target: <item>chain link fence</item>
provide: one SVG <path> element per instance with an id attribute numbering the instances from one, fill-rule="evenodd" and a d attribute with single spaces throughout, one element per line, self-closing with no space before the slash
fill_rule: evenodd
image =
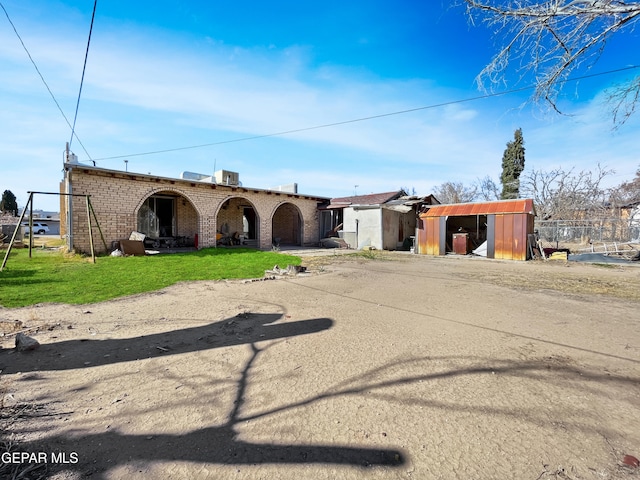
<path id="1" fill-rule="evenodd" d="M 640 221 L 625 219 L 615 218 L 613 219 L 569 220 L 561 220 L 535 221 L 535 227 L 541 240 L 552 243 L 582 243 L 586 244 L 592 242 L 640 242 Z"/>

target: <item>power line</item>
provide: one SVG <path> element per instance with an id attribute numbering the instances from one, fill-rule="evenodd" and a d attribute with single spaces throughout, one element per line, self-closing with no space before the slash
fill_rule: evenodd
<path id="1" fill-rule="evenodd" d="M 79 106 L 82 90 L 86 68 L 91 38 L 97 5 L 97 0 L 94 0 L 94 4 L 89 33 L 85 55 L 82 74 L 78 96 L 76 106 L 74 120 L 72 128 L 71 137 L 69 144 L 71 146 L 74 134 L 77 117 Z"/>
<path id="2" fill-rule="evenodd" d="M 307 131 L 343 125 L 403 114 L 457 104 L 465 103 L 484 99 L 497 97 L 529 90 L 535 89 L 535 85 L 531 85 L 525 87 L 494 93 L 485 94 L 477 96 L 434 104 L 398 111 L 354 119 L 284 131 L 267 134 L 243 137 L 235 139 L 203 144 L 160 150 L 101 158 L 96 159 L 93 161 L 100 161 L 134 157 L 188 150 L 220 145 L 254 140 L 285 135 Z M 629 66 L 597 73 L 589 74 L 564 80 L 562 83 L 567 83 L 625 71 L 640 68 L 640 65 Z"/>
<path id="3" fill-rule="evenodd" d="M 82 147 L 89 159 L 91 159 L 91 157 L 82 143 L 78 136 L 73 132 L 73 128 L 70 123 L 65 114 L 44 78 L 35 62 L 17 30 L 2 2 L 0 2 L 0 6 L 4 12 L 16 35 L 34 67 L 39 76 L 67 124 L 72 131 L 72 139 L 74 135 Z"/>

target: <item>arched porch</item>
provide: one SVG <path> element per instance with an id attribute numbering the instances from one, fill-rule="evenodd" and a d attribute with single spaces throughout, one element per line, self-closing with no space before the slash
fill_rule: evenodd
<path id="1" fill-rule="evenodd" d="M 259 217 L 256 209 L 253 203 L 243 196 L 231 197 L 223 201 L 216 215 L 216 245 L 242 245 L 257 248 L 260 243 Z"/>
<path id="2" fill-rule="evenodd" d="M 301 212 L 295 204 L 286 202 L 279 205 L 274 212 L 272 216 L 272 241 L 275 246 L 301 246 L 303 235 L 303 225 Z"/>
<path id="3" fill-rule="evenodd" d="M 165 189 L 156 191 L 144 198 L 139 205 L 136 211 L 136 230 L 145 235 L 145 245 L 152 248 L 197 247 L 198 227 L 200 215 L 193 203 L 185 194 L 176 190 Z"/>

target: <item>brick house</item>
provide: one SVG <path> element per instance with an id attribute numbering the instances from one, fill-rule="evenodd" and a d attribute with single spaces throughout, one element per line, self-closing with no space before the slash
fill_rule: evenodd
<path id="1" fill-rule="evenodd" d="M 329 202 L 328 198 L 299 194 L 295 191 L 268 190 L 244 187 L 239 183 L 237 173 L 222 179 L 201 176 L 182 178 L 171 178 L 100 168 L 71 161 L 64 164 L 64 178 L 60 186 L 61 195 L 61 235 L 68 235 L 70 248 L 83 252 L 89 252 L 90 244 L 86 195 L 90 195 L 90 200 L 109 250 L 115 241 L 128 238 L 133 231 L 140 231 L 160 244 L 184 246 L 209 247 L 224 239 L 240 238 L 243 243 L 261 249 L 271 249 L 273 244 L 308 246 L 317 245 L 320 239 L 318 207 Z M 104 245 L 95 226 L 92 230 L 96 252 L 105 251 Z"/>

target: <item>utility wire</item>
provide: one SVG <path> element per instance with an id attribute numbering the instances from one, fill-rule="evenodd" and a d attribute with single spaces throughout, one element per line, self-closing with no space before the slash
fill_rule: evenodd
<path id="1" fill-rule="evenodd" d="M 76 138 L 82 147 L 89 159 L 91 159 L 91 157 L 82 143 L 77 134 L 73 133 L 73 128 L 70 123 L 65 114 L 44 78 L 17 30 L 2 2 L 0 2 L 0 6 L 4 12 L 23 48 L 27 54 L 36 71 L 40 77 L 50 95 L 67 124 L 72 131 L 72 135 Z"/>
<path id="2" fill-rule="evenodd" d="M 89 33 L 86 50 L 82 74 L 78 96 L 76 106 L 73 125 L 72 127 L 71 138 L 69 144 L 71 146 L 74 135 L 79 106 L 82 90 L 86 68 L 91 38 L 94 21 L 97 5 L 97 0 L 94 0 L 94 4 Z"/>
<path id="3" fill-rule="evenodd" d="M 138 153 L 108 157 L 98 158 L 93 161 L 101 161 L 150 155 L 195 149 L 225 144 L 234 143 L 285 135 L 307 131 L 354 123 L 430 109 L 451 105 L 475 101 L 483 99 L 492 98 L 534 89 L 533 85 L 501 92 L 488 94 L 419 107 L 349 120 L 307 127 L 273 133 L 246 137 L 204 144 Z M 564 81 L 561 83 L 567 83 L 629 70 L 640 68 L 640 65 L 633 65 L 622 68 L 571 78 Z"/>
<path id="4" fill-rule="evenodd" d="M 95 159 L 95 161 L 99 161 L 149 155 L 201 148 L 225 144 L 247 141 L 271 137 L 280 136 L 307 131 L 360 122 L 391 116 L 399 115 L 418 111 L 467 102 L 488 98 L 500 96 L 521 91 L 533 89 L 534 87 L 530 86 L 498 93 L 490 94 L 451 101 L 403 110 L 354 119 L 319 125 L 284 131 L 267 134 L 245 137 L 211 143 L 161 150 L 125 155 L 106 157 Z"/>

